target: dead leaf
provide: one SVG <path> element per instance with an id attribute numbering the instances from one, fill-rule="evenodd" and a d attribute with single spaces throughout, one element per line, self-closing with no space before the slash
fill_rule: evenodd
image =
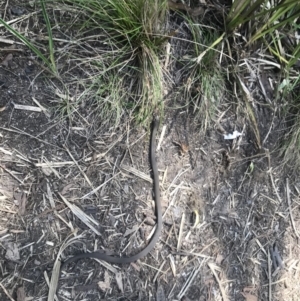
<path id="1" fill-rule="evenodd" d="M 22 196 L 22 192 L 17 192 L 15 189 L 13 192 L 13 196 L 15 200 L 16 200 L 18 201 L 14 203 L 19 206 L 21 202 Z"/>
<path id="2" fill-rule="evenodd" d="M 24 215 L 26 211 L 26 208 L 27 198 L 24 192 L 22 195 L 22 196 L 19 206 L 19 210 L 18 212 L 20 216 Z"/>
<path id="3" fill-rule="evenodd" d="M 17 192 L 16 189 L 13 193 L 14 199 L 15 199 L 15 203 L 19 208 L 18 212 L 20 216 L 25 214 L 26 208 L 27 198 L 25 194 L 26 193 L 21 192 Z"/>
<path id="4" fill-rule="evenodd" d="M 224 256 L 222 254 L 218 253 L 215 261 L 218 265 L 222 265 L 221 264 L 224 259 Z"/>
<path id="5" fill-rule="evenodd" d="M 25 292 L 24 287 L 19 287 L 17 290 L 17 301 L 25 301 L 26 297 L 26 296 Z"/>
<path id="6" fill-rule="evenodd" d="M 137 231 L 138 227 L 138 225 L 135 225 L 131 228 L 133 229 L 127 229 L 124 234 L 124 238 L 125 237 Z"/>
<path id="7" fill-rule="evenodd" d="M 18 246 L 17 244 L 12 242 L 8 242 L 5 246 L 6 250 L 5 258 L 12 261 L 18 261 L 20 260 L 20 256 Z"/>
<path id="8" fill-rule="evenodd" d="M 256 294 L 256 289 L 253 287 L 246 287 L 242 290 L 244 291 L 241 293 L 244 297 L 246 301 L 258 301 L 258 298 Z"/>
<path id="9" fill-rule="evenodd" d="M 116 274 L 116 280 L 118 287 L 122 293 L 124 292 L 122 278 L 122 274 L 123 273 L 119 272 L 117 273 Z"/>
<path id="10" fill-rule="evenodd" d="M 67 185 L 63 187 L 63 188 L 60 193 L 62 194 L 60 195 L 65 195 L 73 186 L 73 184 L 71 183 Z"/>
<path id="11" fill-rule="evenodd" d="M 186 154 L 189 150 L 189 146 L 187 144 L 183 143 L 181 143 L 181 151 L 182 155 Z"/>
<path id="12" fill-rule="evenodd" d="M 103 291 L 106 292 L 109 288 L 110 290 L 110 280 L 109 275 L 107 271 L 105 271 L 104 276 L 104 281 L 99 281 L 98 284 L 99 288 Z"/>
<path id="13" fill-rule="evenodd" d="M 4 59 L 1 63 L 1 65 L 6 66 L 4 67 L 8 67 L 9 61 L 11 61 L 13 57 L 13 56 L 10 52 Z"/>
<path id="14" fill-rule="evenodd" d="M 136 263 L 132 262 L 131 265 L 136 271 L 140 272 L 141 269 Z"/>
<path id="15" fill-rule="evenodd" d="M 53 172 L 51 168 L 43 166 L 42 168 L 42 172 L 47 176 L 50 176 L 52 173 Z"/>
<path id="16" fill-rule="evenodd" d="M 152 217 L 148 216 L 147 216 L 144 221 L 145 223 L 146 224 L 151 226 L 155 226 L 156 224 L 156 223 Z"/>
<path id="17" fill-rule="evenodd" d="M 189 147 L 186 143 L 182 142 L 173 141 L 174 144 L 179 147 L 179 153 L 182 157 L 183 156 L 187 153 L 188 153 L 189 149 Z"/>

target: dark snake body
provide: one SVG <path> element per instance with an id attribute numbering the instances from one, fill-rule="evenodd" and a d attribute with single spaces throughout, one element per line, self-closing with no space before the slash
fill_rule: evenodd
<path id="1" fill-rule="evenodd" d="M 155 156 L 155 139 L 159 123 L 158 119 L 154 118 L 152 131 L 150 149 L 150 157 L 153 174 L 154 185 L 155 202 L 157 222 L 155 231 L 149 243 L 142 251 L 135 255 L 128 257 L 121 257 L 111 256 L 104 253 L 100 251 L 96 251 L 91 253 L 85 253 L 74 256 L 66 260 L 62 265 L 62 269 L 69 263 L 76 261 L 80 259 L 89 258 L 93 258 L 103 260 L 107 262 L 120 264 L 124 264 L 133 262 L 145 256 L 152 250 L 159 239 L 162 228 L 162 217 L 160 196 L 159 179 L 157 164 Z"/>

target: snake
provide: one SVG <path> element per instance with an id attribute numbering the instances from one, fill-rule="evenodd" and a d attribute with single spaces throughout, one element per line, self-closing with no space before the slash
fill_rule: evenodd
<path id="1" fill-rule="evenodd" d="M 155 142 L 157 130 L 159 126 L 159 119 L 155 116 L 152 123 L 152 131 L 150 145 L 150 161 L 152 169 L 153 177 L 153 184 L 155 205 L 156 217 L 156 227 L 153 235 L 150 240 L 148 244 L 145 248 L 135 255 L 129 256 L 123 256 L 121 257 L 109 255 L 101 251 L 97 251 L 89 253 L 84 253 L 73 256 L 66 260 L 62 265 L 61 270 L 68 264 L 72 262 L 87 258 L 96 259 L 102 260 L 110 263 L 119 264 L 124 264 L 134 262 L 144 257 L 153 249 L 160 237 L 161 232 L 162 228 L 162 214 L 160 194 L 159 176 L 155 154 L 156 144 Z"/>

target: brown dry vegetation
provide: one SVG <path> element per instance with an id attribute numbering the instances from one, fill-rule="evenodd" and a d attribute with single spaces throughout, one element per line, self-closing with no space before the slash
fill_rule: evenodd
<path id="1" fill-rule="evenodd" d="M 228 76 L 228 85 L 218 97 L 213 115 L 208 99 L 198 97 L 200 84 L 196 79 L 191 90 L 185 88 L 191 82 L 176 59 L 183 55 L 188 35 L 188 24 L 183 24 L 175 36 L 162 46 L 166 48 L 160 62 L 165 68 L 165 111 L 157 139 L 157 153 L 163 212 L 163 229 L 160 240 L 151 254 L 135 263 L 119 266 L 87 259 L 78 261 L 59 273 L 60 261 L 76 254 L 101 249 L 114 254 L 135 254 L 147 243 L 155 222 L 151 172 L 149 162 L 149 147 L 150 127 L 137 125 L 122 111 L 116 124 L 112 117 L 104 122 L 101 110 L 88 96 L 81 102 L 77 101 L 84 92 L 83 81 L 97 69 L 87 63 L 90 55 L 96 55 L 101 41 L 96 38 L 86 39 L 81 54 L 86 60 L 84 65 L 71 58 L 68 67 L 61 62 L 60 80 L 48 74 L 36 63 L 29 50 L 15 40 L 6 32 L 0 43 L 0 217 L 0 300 L 87 300 L 201 300 L 246 301 L 269 300 L 299 300 L 299 233 L 300 225 L 299 196 L 300 184 L 296 175 L 283 164 L 277 152 L 279 139 L 286 131 L 274 97 L 274 88 L 279 81 L 275 66 L 261 63 L 256 53 L 244 53 L 237 63 L 244 67 L 239 81 Z M 34 21 L 27 10 L 20 28 L 35 32 Z M 23 3 L 0 2 L 2 14 Z M 61 40 L 60 47 L 76 52 L 78 46 Z M 218 7 L 207 11 L 211 18 L 221 13 Z M 235 131 L 242 134 L 234 139 L 223 139 Z M 170 19 L 174 26 L 180 17 L 173 13 Z M 200 107 L 208 114 L 199 116 L 194 109 Z M 220 63 L 229 63 L 224 53 L 217 54 L 225 60 Z"/>

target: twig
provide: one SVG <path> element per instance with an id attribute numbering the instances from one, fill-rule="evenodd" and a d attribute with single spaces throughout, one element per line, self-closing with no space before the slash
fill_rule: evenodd
<path id="1" fill-rule="evenodd" d="M 280 203 L 283 201 L 281 199 L 276 188 L 272 173 L 272 170 L 270 158 L 270 154 L 268 149 L 265 149 L 267 158 L 268 158 L 268 168 L 269 166 L 268 172 L 270 176 L 271 182 L 276 195 Z"/>
<path id="2" fill-rule="evenodd" d="M 2 18 L 3 18 L 4 21 L 6 16 L 8 6 L 9 4 L 9 0 L 7 0 L 6 3 L 4 10 L 4 13 Z"/>
<path id="3" fill-rule="evenodd" d="M 174 258 L 171 253 L 168 257 L 170 261 L 170 264 L 172 272 L 174 277 L 176 277 L 176 267 Z"/>
<path id="4" fill-rule="evenodd" d="M 11 25 L 9 24 L 13 24 L 20 21 L 24 21 L 25 19 L 29 19 L 30 17 L 35 15 L 39 13 L 41 11 L 35 11 L 35 12 L 27 14 L 27 15 L 22 16 L 18 18 L 13 19 L 6 22 L 6 24 Z M 3 27 L 5 26 L 2 24 L 0 24 L 0 28 Z"/>
<path id="5" fill-rule="evenodd" d="M 274 124 L 274 120 L 276 115 L 277 117 L 276 112 L 277 109 L 275 107 L 275 111 L 273 113 L 273 117 L 269 130 L 264 139 L 262 144 L 264 145 L 266 141 L 267 140 L 270 133 Z"/>
<path id="6" fill-rule="evenodd" d="M 146 174 L 140 171 L 133 167 L 125 165 L 121 165 L 123 166 L 120 166 L 120 168 L 126 171 L 131 173 L 136 176 L 142 179 L 151 183 L 153 182 L 152 178 Z"/>
<path id="7" fill-rule="evenodd" d="M 92 224 L 92 223 L 96 225 L 97 226 L 99 226 L 99 223 L 93 218 L 84 213 L 80 208 L 73 204 L 72 204 L 64 197 L 59 193 L 58 193 L 61 198 L 64 202 L 70 209 L 73 213 L 75 215 L 89 228 L 97 234 L 97 235 L 101 236 L 101 234 Z"/>
<path id="8" fill-rule="evenodd" d="M 182 241 L 183 229 L 183 228 L 185 220 L 185 213 L 182 214 L 182 215 L 180 227 L 178 238 L 177 247 L 177 253 L 180 249 Z"/>
<path id="9" fill-rule="evenodd" d="M 69 150 L 65 145 L 64 147 L 68 154 L 75 164 L 85 179 L 98 197 L 97 190 L 95 192 L 95 189 L 92 184 L 91 182 L 85 173 L 79 165 L 78 163 L 73 156 Z"/>
<path id="10" fill-rule="evenodd" d="M 296 236 L 297 236 L 298 240 L 300 238 L 297 230 L 296 229 L 294 220 L 292 212 L 290 196 L 290 194 L 289 181 L 287 177 L 286 181 L 286 185 L 287 199 L 290 215 L 291 223 Z"/>
<path id="11" fill-rule="evenodd" d="M 47 184 L 47 194 L 49 202 L 51 207 L 54 211 L 54 214 L 57 215 L 58 215 L 58 212 L 57 212 L 55 203 L 52 192 L 48 183 Z M 57 229 L 60 229 L 58 220 L 55 220 L 56 225 Z"/>
<path id="12" fill-rule="evenodd" d="M 122 134 L 118 139 L 114 141 L 104 153 L 101 153 L 95 156 L 96 159 L 103 158 L 114 146 L 124 138 L 125 134 Z M 93 159 L 93 157 L 89 157 L 85 159 L 85 162 L 92 161 Z"/>
<path id="13" fill-rule="evenodd" d="M 55 148 L 53 149 L 63 149 L 54 144 L 48 142 L 44 140 L 38 138 L 21 130 L 17 128 L 13 129 L 8 128 L 0 127 L 0 130 L 8 131 L 9 132 L 13 132 L 15 133 L 24 135 L 36 140 L 40 142 L 51 146 Z"/>
<path id="14" fill-rule="evenodd" d="M 189 167 L 186 169 L 180 170 L 176 176 L 174 178 L 172 182 L 169 186 L 167 190 L 169 192 L 171 187 L 175 187 L 178 185 L 175 185 L 176 181 L 185 173 L 190 170 L 190 167 Z M 182 181 L 180 185 L 184 183 Z M 174 191 L 172 192 L 171 193 L 171 194 L 175 192 Z"/>
<path id="15" fill-rule="evenodd" d="M 1 168 L 5 171 L 16 180 L 21 184 L 23 184 L 23 181 L 22 181 L 17 177 L 10 171 L 7 169 L 1 164 L 0 163 L 0 168 Z"/>
<path id="16" fill-rule="evenodd" d="M 105 185 L 110 181 L 120 174 L 121 173 L 118 173 L 114 175 L 109 179 L 97 187 L 92 190 L 82 197 L 80 198 L 83 199 L 84 199 L 95 193 L 95 194 Z"/>
<path id="17" fill-rule="evenodd" d="M 179 294 L 178 293 L 178 298 L 181 299 L 185 294 L 185 293 L 190 286 L 197 275 L 202 265 L 202 262 L 197 269 L 195 267 L 194 269 L 190 276 L 187 280 L 185 284 L 183 286 Z"/>
<path id="18" fill-rule="evenodd" d="M 168 206 L 163 215 L 163 217 L 164 219 L 168 211 L 173 205 L 175 201 L 178 191 L 179 193 L 180 186 L 181 185 L 177 186 L 174 190 L 174 195 Z M 181 184 L 183 183 L 182 181 Z"/>
<path id="19" fill-rule="evenodd" d="M 47 109 L 40 104 L 33 96 L 32 99 L 37 106 L 43 111 L 47 118 L 48 117 L 49 119 L 50 115 L 50 114 Z"/>
<path id="20" fill-rule="evenodd" d="M 35 112 L 42 112 L 42 109 L 40 107 L 34 106 L 25 105 L 15 104 L 14 102 L 14 109 L 21 110 L 23 110 Z"/>
<path id="21" fill-rule="evenodd" d="M 224 301 L 229 301 L 229 299 L 228 299 L 224 288 L 222 284 L 220 279 L 219 278 L 217 272 L 216 274 L 216 270 L 221 271 L 221 269 L 215 264 L 211 262 L 212 263 L 208 263 L 208 265 L 215 277 L 220 289 L 223 300 Z"/>
<path id="22" fill-rule="evenodd" d="M 36 163 L 35 166 L 38 167 L 48 167 L 48 168 L 50 167 L 55 168 L 64 167 L 66 165 L 73 165 L 74 163 L 73 161 L 57 162 L 53 162 L 47 161 L 49 162 L 41 163 Z"/>
<path id="23" fill-rule="evenodd" d="M 0 281 L 0 285 L 4 292 L 11 301 L 15 301 L 10 295 L 6 289 Z"/>
<path id="24" fill-rule="evenodd" d="M 272 266 L 271 263 L 270 252 L 268 249 L 268 276 L 269 284 L 268 291 L 269 297 L 269 301 L 272 301 L 272 285 L 271 266 Z"/>
<path id="25" fill-rule="evenodd" d="M 153 280 L 153 283 L 155 283 L 157 279 L 159 274 L 162 272 L 162 268 L 163 268 L 166 262 L 166 261 L 165 259 L 161 265 L 160 265 L 159 269 L 156 274 Z"/>

